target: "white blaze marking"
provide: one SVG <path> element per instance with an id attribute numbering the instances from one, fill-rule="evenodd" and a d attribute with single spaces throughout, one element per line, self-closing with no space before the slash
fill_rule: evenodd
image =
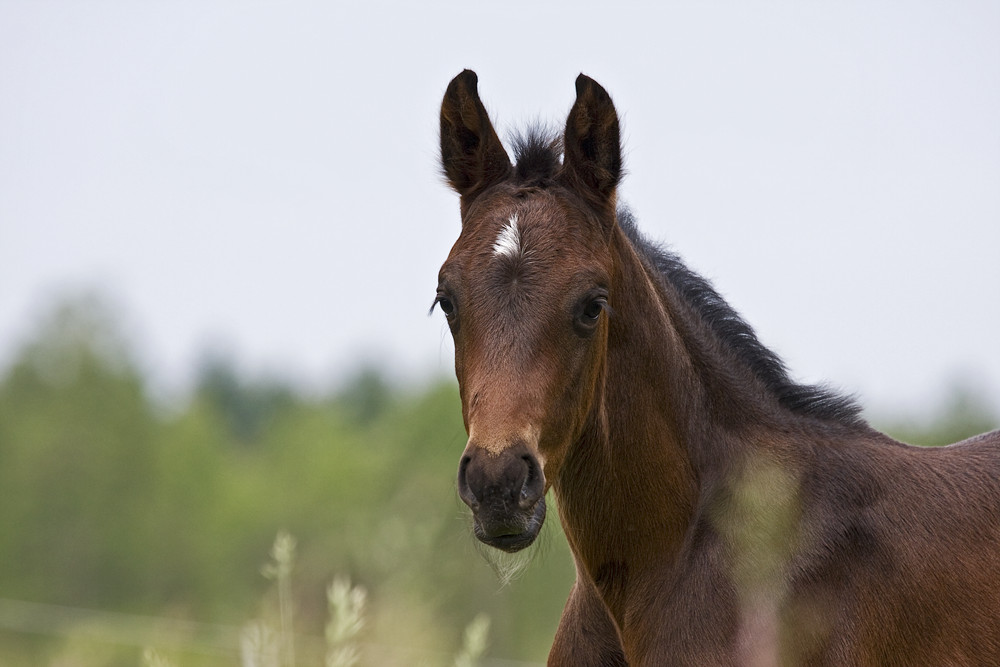
<path id="1" fill-rule="evenodd" d="M 510 218 L 508 223 L 500 232 L 493 246 L 493 252 L 494 256 L 506 256 L 512 259 L 517 259 L 521 252 L 521 243 L 520 232 L 518 226 L 518 217 L 515 212 Z"/>

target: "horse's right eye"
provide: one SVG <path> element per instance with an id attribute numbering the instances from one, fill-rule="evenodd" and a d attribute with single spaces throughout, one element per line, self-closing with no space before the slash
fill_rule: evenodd
<path id="1" fill-rule="evenodd" d="M 447 318 L 450 319 L 455 315 L 455 306 L 451 299 L 444 295 L 438 294 L 435 300 L 435 305 L 438 305 Z"/>

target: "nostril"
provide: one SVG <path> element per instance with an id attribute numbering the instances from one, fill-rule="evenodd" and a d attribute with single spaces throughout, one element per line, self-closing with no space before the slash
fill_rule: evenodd
<path id="1" fill-rule="evenodd" d="M 470 486 L 467 477 L 468 468 L 471 461 L 471 456 L 466 455 L 461 458 L 458 474 L 458 490 L 460 498 L 473 510 L 477 510 L 480 504 L 480 500 Z"/>
<path id="2" fill-rule="evenodd" d="M 544 493 L 544 477 L 535 458 L 529 455 L 525 455 L 521 457 L 526 467 L 526 474 L 520 492 L 519 504 L 522 509 L 527 509 L 535 505 Z"/>

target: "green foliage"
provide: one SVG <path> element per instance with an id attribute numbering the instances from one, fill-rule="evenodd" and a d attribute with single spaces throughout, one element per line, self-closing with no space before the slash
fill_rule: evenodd
<path id="1" fill-rule="evenodd" d="M 923 446 L 940 446 L 954 443 L 967 438 L 996 428 L 1000 422 L 997 415 L 993 414 L 981 391 L 977 391 L 968 381 L 960 380 L 953 385 L 942 406 L 932 413 L 908 418 L 898 417 L 886 419 L 881 426 L 886 432 L 902 442 Z"/>
<path id="2" fill-rule="evenodd" d="M 520 577 L 504 587 L 470 534 L 468 514 L 455 493 L 455 471 L 466 440 L 456 386 L 448 380 L 409 390 L 394 389 L 375 369 L 365 368 L 330 397 L 305 396 L 286 384 L 244 376 L 231 359 L 206 356 L 195 391 L 180 410 L 164 411 L 154 404 L 111 310 L 90 296 L 56 307 L 0 379 L 0 664 L 149 665 L 239 665 L 240 643 L 258 646 L 262 660 L 296 660 L 298 664 L 413 665 L 489 664 L 489 656 L 543 662 L 573 578 L 572 563 L 554 513 Z M 920 433 L 902 435 L 908 441 L 940 444 L 996 424 L 996 419 L 968 397 L 957 397 L 951 411 Z M 290 542 L 272 552 L 271 582 L 258 575 L 277 532 L 295 535 L 294 578 L 280 563 L 291 564 Z M 282 613 L 285 635 L 295 632 L 297 652 L 281 644 Z M 363 630 L 350 624 L 352 603 L 364 618 Z M 324 637 L 332 632 L 343 652 L 328 652 Z"/>
<path id="3" fill-rule="evenodd" d="M 196 392 L 197 397 L 211 406 L 224 420 L 232 436 L 239 442 L 252 444 L 260 438 L 267 427 L 283 409 L 289 408 L 294 402 L 294 394 L 288 387 L 273 381 L 260 381 L 248 382 L 240 378 L 231 359 L 216 353 L 211 353 L 202 360 Z"/>
<path id="4" fill-rule="evenodd" d="M 4 502 L 0 504 L 0 553 L 4 554 L 0 577 L 0 589 L 5 596 L 32 599 L 36 591 L 51 586 L 53 573 L 59 573 L 59 595 L 72 599 L 87 599 L 100 606 L 111 604 L 142 588 L 144 558 L 153 527 L 146 522 L 152 503 L 146 491 L 155 474 L 156 452 L 151 445 L 158 429 L 137 372 L 121 352 L 105 313 L 89 302 L 58 308 L 34 342 L 27 346 L 0 386 L 0 486 L 4 491 Z"/>
<path id="5" fill-rule="evenodd" d="M 91 297 L 55 308 L 0 379 L 0 664 L 140 665 L 238 665 L 241 641 L 280 641 L 264 626 L 244 627 L 267 608 L 295 609 L 294 633 L 302 639 L 298 665 L 323 664 L 323 635 L 328 628 L 331 582 L 343 574 L 368 591 L 360 665 L 450 664 L 463 645 L 463 630 L 479 613 L 491 617 L 490 651 L 509 659 L 543 661 L 572 578 L 572 565 L 561 537 L 550 539 L 550 551 L 521 580 L 502 588 L 487 562 L 479 554 L 454 487 L 455 471 L 465 440 L 456 387 L 450 380 L 407 391 L 392 387 L 373 369 L 364 369 L 330 397 L 303 396 L 285 384 L 242 376 L 234 362 L 218 355 L 206 357 L 187 405 L 167 411 L 154 404 L 110 309 Z M 258 575 L 278 530 L 297 536 L 294 579 L 275 569 L 273 583 Z M 31 601 L 31 614 L 22 606 L 4 601 Z"/>

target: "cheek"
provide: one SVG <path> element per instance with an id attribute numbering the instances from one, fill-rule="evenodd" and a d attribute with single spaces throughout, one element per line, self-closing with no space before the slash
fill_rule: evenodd
<path id="1" fill-rule="evenodd" d="M 593 408 L 599 396 L 604 364 L 604 354 L 606 339 L 606 334 L 599 330 L 588 340 L 586 345 L 581 349 L 574 380 L 571 390 L 575 408 L 576 424 L 578 429 L 582 427 Z"/>
<path id="2" fill-rule="evenodd" d="M 458 337 L 454 337 L 455 357 L 454 365 L 456 378 L 458 383 L 459 393 L 461 398 L 463 422 L 467 433 L 469 429 L 469 402 L 466 395 L 468 384 L 466 380 L 466 369 L 464 349 Z"/>
<path id="3" fill-rule="evenodd" d="M 607 337 L 599 330 L 592 337 L 581 341 L 578 336 L 573 340 L 567 340 L 559 364 L 559 369 L 554 375 L 549 396 L 545 433 L 546 446 L 554 450 L 564 449 L 579 436 L 598 400 L 603 376 L 603 352 Z"/>

